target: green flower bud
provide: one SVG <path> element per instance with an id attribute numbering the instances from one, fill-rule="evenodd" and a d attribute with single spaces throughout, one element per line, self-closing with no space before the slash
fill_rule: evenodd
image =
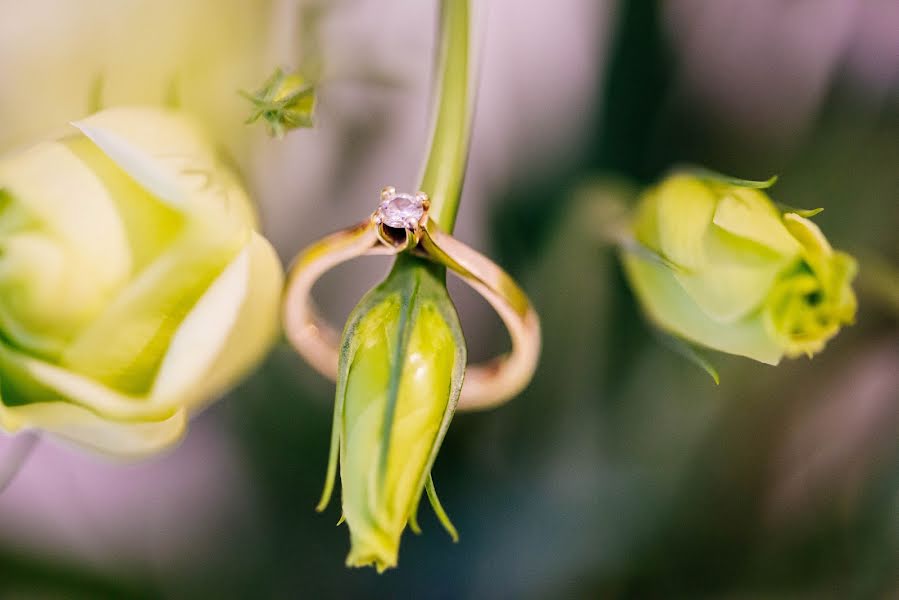
<path id="1" fill-rule="evenodd" d="M 623 251 L 623 261 L 628 280 L 649 316 L 663 329 L 685 339 L 724 352 L 746 356 L 770 364 L 777 364 L 783 356 L 814 355 L 845 325 L 853 322 L 857 303 L 850 285 L 857 269 L 854 259 L 845 253 L 833 250 L 817 226 L 804 217 L 815 211 L 780 210 L 762 190 L 774 183 L 743 181 L 711 175 L 675 174 L 643 194 L 631 228 L 636 243 Z"/>
<path id="2" fill-rule="evenodd" d="M 285 74 L 278 68 L 258 91 L 252 94 L 242 93 L 254 106 L 254 111 L 245 123 L 253 123 L 261 119 L 266 123 L 270 135 L 279 139 L 292 129 L 312 127 L 315 104 L 315 87 L 298 73 Z"/>
<path id="3" fill-rule="evenodd" d="M 38 429 L 94 449 L 118 455 L 140 455 L 166 448 L 180 438 L 188 416 L 228 386 L 266 352 L 277 331 L 277 308 L 282 278 L 281 266 L 270 245 L 254 231 L 256 220 L 252 205 L 233 174 L 223 167 L 195 123 L 180 113 L 147 108 L 115 108 L 74 123 L 72 134 L 0 159 L 0 429 L 10 433 L 25 429 Z"/>
<path id="4" fill-rule="evenodd" d="M 351 546 L 347 566 L 375 565 L 379 572 L 396 565 L 400 537 L 408 522 L 417 533 L 415 514 L 423 489 L 427 492 L 436 512 L 455 540 L 456 533 L 438 502 L 429 473 L 455 409 L 461 388 L 466 353 L 458 318 L 447 293 L 439 267 L 401 256 L 389 277 L 362 299 L 348 320 L 343 336 L 335 406 L 331 457 L 325 489 L 319 511 L 328 503 L 335 476 L 337 456 L 339 452 L 343 515 L 350 529 Z"/>

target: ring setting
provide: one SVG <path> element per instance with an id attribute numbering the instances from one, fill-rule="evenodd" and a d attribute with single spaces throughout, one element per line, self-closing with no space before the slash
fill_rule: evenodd
<path id="1" fill-rule="evenodd" d="M 387 245 L 396 247 L 399 251 L 416 246 L 420 238 L 420 231 L 427 223 L 430 200 L 426 193 L 420 191 L 415 194 L 398 193 L 394 187 L 388 186 L 381 191 L 381 201 L 378 207 L 371 216 L 380 240 Z"/>
<path id="2" fill-rule="evenodd" d="M 284 329 L 291 343 L 313 368 L 334 381 L 337 376 L 339 349 L 339 333 L 320 316 L 311 297 L 312 286 L 323 274 L 340 263 L 366 255 L 392 255 L 407 252 L 444 266 L 478 292 L 495 310 L 508 330 L 512 345 L 511 351 L 488 362 L 467 366 L 457 410 L 481 409 L 501 404 L 518 394 L 530 381 L 538 361 L 541 339 L 539 319 L 528 298 L 511 276 L 486 257 L 443 231 L 429 215 L 431 202 L 426 192 L 400 193 L 391 185 L 381 191 L 379 204 L 369 218 L 357 225 L 324 237 L 298 254 L 290 271 L 285 292 L 283 310 Z"/>

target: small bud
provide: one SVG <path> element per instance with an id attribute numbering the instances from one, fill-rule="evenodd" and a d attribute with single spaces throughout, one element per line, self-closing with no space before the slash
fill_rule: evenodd
<path id="1" fill-rule="evenodd" d="M 298 73 L 284 74 L 281 69 L 277 69 L 256 93 L 241 92 L 254 106 L 254 111 L 245 123 L 250 124 L 261 119 L 265 121 L 270 135 L 279 139 L 292 129 L 312 127 L 315 102 L 315 88 Z"/>
<path id="2" fill-rule="evenodd" d="M 775 182 L 750 182 L 708 174 L 674 174 L 643 194 L 632 223 L 633 247 L 623 249 L 623 261 L 628 279 L 647 313 L 661 328 L 687 340 L 724 352 L 746 356 L 770 364 L 777 364 L 783 356 L 812 355 L 820 351 L 844 324 L 853 323 L 857 302 L 850 285 L 856 271 L 856 261 L 848 254 L 833 250 L 817 226 L 802 215 L 813 215 L 815 211 L 780 210 L 763 190 Z"/>
<path id="3" fill-rule="evenodd" d="M 343 515 L 350 529 L 351 545 L 347 566 L 375 566 L 379 572 L 396 565 L 400 537 L 407 524 L 417 532 L 415 512 L 425 489 L 438 516 L 455 540 L 457 534 L 439 504 L 429 473 L 456 406 L 462 383 L 466 353 L 458 319 L 437 267 L 411 259 L 400 259 L 388 278 L 364 297 L 349 319 L 342 339 L 328 479 L 318 510 L 322 510 L 328 502 L 336 473 L 336 463 L 339 452 Z"/>

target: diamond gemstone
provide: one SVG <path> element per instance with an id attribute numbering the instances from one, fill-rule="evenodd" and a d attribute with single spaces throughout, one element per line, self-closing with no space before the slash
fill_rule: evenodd
<path id="1" fill-rule="evenodd" d="M 418 197 L 408 194 L 398 193 L 383 201 L 378 208 L 378 216 L 381 222 L 388 227 L 397 228 L 412 228 L 420 221 L 425 211 L 423 201 Z"/>

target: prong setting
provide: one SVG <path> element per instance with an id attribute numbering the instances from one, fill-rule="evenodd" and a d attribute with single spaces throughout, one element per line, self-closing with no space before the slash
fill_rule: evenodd
<path id="1" fill-rule="evenodd" d="M 372 215 L 372 221 L 376 228 L 379 239 L 384 243 L 400 251 L 416 247 L 421 235 L 421 231 L 427 223 L 430 201 L 427 194 L 420 191 L 414 194 L 402 193 L 397 193 L 393 186 L 386 186 L 381 193 L 381 200 L 377 208 Z"/>

